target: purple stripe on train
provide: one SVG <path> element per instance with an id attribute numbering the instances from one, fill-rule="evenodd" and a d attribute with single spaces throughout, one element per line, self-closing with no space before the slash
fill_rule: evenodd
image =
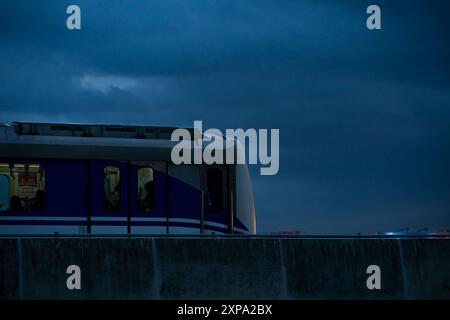
<path id="1" fill-rule="evenodd" d="M 87 226 L 87 221 L 52 220 L 54 221 L 48 220 L 0 220 L 0 225 L 34 225 L 38 226 L 45 225 L 76 226 Z M 130 225 L 135 226 L 164 226 L 168 225 L 170 229 L 170 227 L 184 227 L 200 229 L 200 223 L 180 222 L 175 221 L 167 223 L 163 221 L 140 221 L 138 222 L 134 222 Z M 92 225 L 97 226 L 127 226 L 127 221 L 92 221 Z M 204 224 L 204 229 L 218 232 L 227 233 L 227 228 L 215 226 L 208 225 Z M 238 234 L 242 234 L 243 232 L 233 231 Z"/>

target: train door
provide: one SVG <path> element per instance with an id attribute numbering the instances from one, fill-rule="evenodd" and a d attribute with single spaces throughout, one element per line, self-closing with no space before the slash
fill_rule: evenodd
<path id="1" fill-rule="evenodd" d="M 167 234 L 167 185 L 166 164 L 163 162 L 131 162 L 129 174 L 130 176 L 130 191 L 129 195 L 131 202 L 131 234 Z"/>
<path id="2" fill-rule="evenodd" d="M 90 208 L 90 222 L 92 234 L 127 234 L 128 232 L 128 173 L 126 162 L 108 161 L 102 161 L 92 160 L 90 167 Z"/>
<path id="3" fill-rule="evenodd" d="M 201 166 L 195 165 L 175 165 L 168 162 L 168 234 L 200 234 L 201 230 L 201 209 L 202 205 L 201 200 L 201 183 L 200 174 Z"/>
<path id="4" fill-rule="evenodd" d="M 230 189 L 228 167 L 226 166 L 204 166 L 202 177 L 203 177 L 204 201 L 204 210 L 203 229 L 205 234 L 231 233 L 233 222 L 232 212 L 230 202 L 232 195 L 232 187 Z"/>
<path id="5" fill-rule="evenodd" d="M 8 210 L 8 205 L 10 196 L 9 185 L 9 179 L 6 175 L 0 174 L 0 211 L 4 211 Z"/>

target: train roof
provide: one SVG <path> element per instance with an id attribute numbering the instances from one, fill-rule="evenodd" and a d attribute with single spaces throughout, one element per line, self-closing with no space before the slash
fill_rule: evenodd
<path id="1" fill-rule="evenodd" d="M 52 158 L 85 159 L 134 160 L 144 160 L 165 161 L 170 160 L 171 148 L 179 142 L 170 140 L 172 132 L 181 127 L 176 127 L 121 125 L 104 124 L 100 125 L 90 124 L 48 123 L 13 122 L 10 124 L 0 123 L 0 156 L 7 158 Z M 182 128 L 188 130 L 193 137 L 194 128 Z"/>
<path id="2" fill-rule="evenodd" d="M 186 127 L 174 127 L 154 126 L 132 125 L 102 124 L 85 124 L 63 123 L 44 123 L 22 122 L 12 122 L 11 125 L 15 130 L 17 135 L 21 135 L 25 136 L 30 135 L 60 136 L 79 137 L 123 138 L 128 139 L 156 139 L 169 140 L 173 131 L 180 128 L 188 130 L 193 135 L 195 129 Z"/>

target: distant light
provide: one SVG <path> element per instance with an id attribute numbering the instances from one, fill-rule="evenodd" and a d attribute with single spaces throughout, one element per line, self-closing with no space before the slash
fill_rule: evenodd
<path id="1" fill-rule="evenodd" d="M 293 230 L 291 231 L 285 231 L 271 232 L 268 234 L 273 235 L 299 235 L 303 233 L 302 231 L 297 230 Z"/>

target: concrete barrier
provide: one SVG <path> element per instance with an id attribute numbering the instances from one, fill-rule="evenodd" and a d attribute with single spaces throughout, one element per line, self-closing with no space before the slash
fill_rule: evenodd
<path id="1" fill-rule="evenodd" d="M 174 238 L 151 238 L 0 238 L 0 299 L 7 299 L 281 299 L 450 299 L 450 239 L 325 239 L 231 238 Z M 381 290 L 369 290 L 365 283 L 370 275 L 365 272 L 369 265 L 378 265 L 381 270 Z M 81 270 L 81 289 L 69 290 L 65 283 L 69 276 L 66 272 L 68 265 L 78 265 Z"/>

